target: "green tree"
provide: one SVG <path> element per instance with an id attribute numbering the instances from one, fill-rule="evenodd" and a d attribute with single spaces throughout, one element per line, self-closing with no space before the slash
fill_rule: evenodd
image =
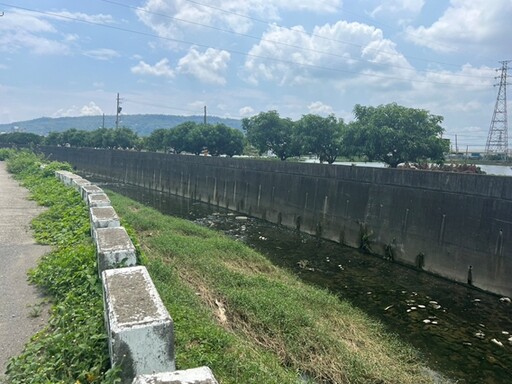
<path id="1" fill-rule="evenodd" d="M 170 129 L 160 128 L 152 131 L 150 135 L 145 138 L 143 142 L 143 147 L 148 150 L 155 152 L 160 150 L 167 151 L 169 144 Z"/>
<path id="2" fill-rule="evenodd" d="M 75 147 L 84 147 L 89 146 L 89 133 L 85 131 L 72 128 L 61 133 L 62 144 L 66 144 Z"/>
<path id="3" fill-rule="evenodd" d="M 257 115 L 242 120 L 242 126 L 246 134 L 248 140 L 258 151 L 260 155 L 267 151 L 271 151 L 282 160 L 286 160 L 288 157 L 295 156 L 300 154 L 300 147 L 294 139 L 293 131 L 294 125 L 290 119 L 280 117 L 277 111 L 273 110 L 274 111 L 262 112 Z"/>
<path id="4" fill-rule="evenodd" d="M 169 144 L 173 149 L 176 153 L 191 152 L 192 145 L 191 140 L 193 140 L 192 132 L 198 125 L 194 122 L 189 121 L 178 125 L 172 129 L 169 135 Z"/>
<path id="5" fill-rule="evenodd" d="M 95 148 L 108 148 L 110 143 L 110 139 L 109 130 L 108 128 L 99 128 L 95 130 L 90 132 L 89 142 L 89 146 Z"/>
<path id="6" fill-rule="evenodd" d="M 121 127 L 119 128 L 115 128 L 110 130 L 110 136 L 111 142 L 109 147 L 116 148 L 125 148 L 123 149 L 132 148 L 137 148 L 139 144 L 139 139 L 137 133 L 129 128 L 125 127 Z"/>
<path id="7" fill-rule="evenodd" d="M 214 156 L 222 155 L 226 155 L 230 157 L 242 154 L 244 146 L 244 135 L 237 129 L 231 128 L 221 123 L 205 128 L 206 138 L 205 143 L 209 153 Z"/>
<path id="8" fill-rule="evenodd" d="M 195 122 L 188 134 L 186 151 L 192 153 L 196 155 L 200 155 L 207 147 L 207 140 L 210 130 L 210 126 L 206 124 L 195 124 Z"/>
<path id="9" fill-rule="evenodd" d="M 23 132 L 11 132 L 13 133 L 0 134 L 0 143 L 6 144 L 23 145 L 38 145 L 43 141 L 43 137 L 39 135 L 33 133 Z"/>
<path id="10" fill-rule="evenodd" d="M 296 122 L 296 128 L 295 133 L 297 138 L 297 142 L 301 143 L 301 152 L 305 154 L 309 153 L 319 157 L 320 162 L 327 162 L 331 165 L 341 153 L 344 124 L 342 119 L 338 119 L 333 115 L 324 118 L 318 115 L 309 114 L 303 116 L 300 120 Z"/>
<path id="11" fill-rule="evenodd" d="M 63 145 L 64 143 L 62 139 L 62 136 L 60 132 L 49 132 L 49 133 L 44 139 L 43 143 L 46 145 L 52 145 L 56 146 L 59 145 Z"/>
<path id="12" fill-rule="evenodd" d="M 404 162 L 419 162 L 428 160 L 440 163 L 444 161 L 444 153 L 448 151 L 450 145 L 441 137 L 444 130 L 440 124 L 443 120 L 443 116 L 433 115 L 426 110 L 409 108 L 392 103 L 385 105 L 381 105 L 377 107 L 367 107 L 359 105 L 354 106 L 355 121 L 348 126 L 344 136 L 346 154 L 350 156 L 366 156 L 369 161 L 381 161 L 392 167 Z"/>

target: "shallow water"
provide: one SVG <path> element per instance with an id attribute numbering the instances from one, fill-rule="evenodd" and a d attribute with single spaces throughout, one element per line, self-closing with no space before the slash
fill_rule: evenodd
<path id="1" fill-rule="evenodd" d="M 391 332 L 395 333 L 418 349 L 429 367 L 442 373 L 458 383 L 478 383 L 495 384 L 512 382 L 512 304 L 501 301 L 499 297 L 382 259 L 333 242 L 325 241 L 256 219 L 238 216 L 223 209 L 202 203 L 132 187 L 107 185 L 107 187 L 153 207 L 164 213 L 188 219 L 223 232 L 263 253 L 275 264 L 293 271 L 305 281 L 328 289 L 342 298 L 348 300 L 368 314 L 381 320 Z"/>

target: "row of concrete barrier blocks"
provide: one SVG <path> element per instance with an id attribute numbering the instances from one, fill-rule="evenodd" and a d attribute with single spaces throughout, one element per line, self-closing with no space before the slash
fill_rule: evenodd
<path id="1" fill-rule="evenodd" d="M 88 205 L 91 224 L 91 235 L 96 246 L 98 269 L 103 285 L 105 312 L 105 321 L 109 339 L 109 348 L 111 363 L 121 367 L 122 382 L 136 384 L 218 384 L 208 366 L 184 370 L 175 371 L 173 320 L 164 305 L 145 267 L 137 265 L 136 250 L 124 227 L 120 226 L 120 220 L 109 199 L 102 189 L 76 174 L 66 171 L 57 171 L 55 176 L 66 185 L 75 188 Z"/>

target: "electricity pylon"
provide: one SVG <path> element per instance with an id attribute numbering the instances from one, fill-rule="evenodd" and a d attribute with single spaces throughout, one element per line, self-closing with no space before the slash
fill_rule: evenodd
<path id="1" fill-rule="evenodd" d="M 486 158 L 494 157 L 492 158 L 499 157 L 506 159 L 508 155 L 508 134 L 507 111 L 507 99 L 506 95 L 507 77 L 507 73 L 508 63 L 512 61 L 512 60 L 502 61 L 501 74 L 495 78 L 500 80 L 499 84 L 494 85 L 499 87 L 498 93 L 492 119 L 485 148 Z"/>

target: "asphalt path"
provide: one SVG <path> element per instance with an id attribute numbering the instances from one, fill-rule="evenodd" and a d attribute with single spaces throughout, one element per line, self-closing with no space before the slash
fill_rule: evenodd
<path id="1" fill-rule="evenodd" d="M 48 319 L 48 304 L 44 304 L 44 298 L 36 288 L 28 283 L 27 278 L 28 269 L 35 267 L 39 258 L 50 250 L 48 246 L 37 245 L 30 230 L 30 221 L 45 209 L 28 199 L 28 191 L 19 185 L 7 171 L 5 162 L 0 161 L 0 384 L 5 378 L 5 371 L 9 359 L 20 354 L 24 346 L 31 336 L 44 327 Z"/>

